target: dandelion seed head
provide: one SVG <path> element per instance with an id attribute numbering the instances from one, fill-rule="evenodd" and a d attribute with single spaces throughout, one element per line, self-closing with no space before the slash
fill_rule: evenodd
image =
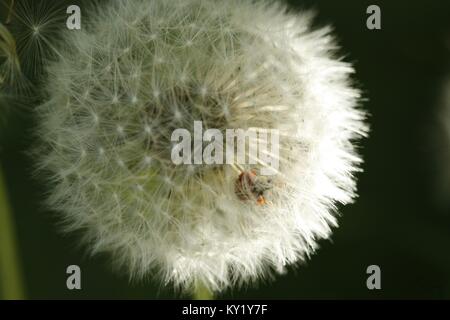
<path id="1" fill-rule="evenodd" d="M 59 209 L 64 221 L 74 229 L 82 229 L 87 246 L 93 251 L 110 253 L 115 263 L 135 279 L 153 275 L 184 290 L 189 290 L 200 281 L 210 290 L 216 291 L 257 280 L 306 259 L 314 253 L 319 239 L 328 238 L 337 222 L 336 216 L 338 205 L 352 202 L 357 193 L 354 175 L 362 162 L 353 143 L 366 134 L 365 114 L 358 109 L 360 92 L 351 85 L 352 66 L 341 60 L 335 51 L 336 45 L 327 28 L 312 29 L 312 13 L 287 11 L 284 5 L 242 0 L 215 1 L 211 0 L 152 0 L 113 1 L 94 10 L 87 25 L 75 33 L 68 32 L 59 59 L 48 67 L 49 76 L 46 102 L 37 111 L 41 120 L 39 131 L 42 142 L 36 153 L 45 172 L 51 177 L 62 171 L 93 178 L 88 182 L 61 183 L 56 185 L 48 201 L 49 205 Z M 265 205 L 235 192 L 240 176 L 236 165 L 175 165 L 171 159 L 172 146 L 171 135 L 175 129 L 184 128 L 192 133 L 195 120 L 203 121 L 205 128 L 275 129 L 280 131 L 279 167 L 266 194 Z M 256 164 L 244 168 L 259 170 L 268 166 L 258 157 Z M 80 145 L 87 150 L 83 161 L 69 162 L 66 159 L 79 159 Z M 90 93 L 87 100 L 80 97 L 87 89 Z M 62 107 L 69 99 L 72 105 L 70 109 Z M 57 89 L 65 82 L 69 90 Z M 186 45 L 189 41 L 195 38 L 195 45 Z"/>

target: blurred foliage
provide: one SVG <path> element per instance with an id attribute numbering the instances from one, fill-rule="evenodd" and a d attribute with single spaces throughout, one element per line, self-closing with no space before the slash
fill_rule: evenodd
<path id="1" fill-rule="evenodd" d="M 323 241 L 317 254 L 305 264 L 296 268 L 290 268 L 286 274 L 250 287 L 229 291 L 221 297 L 230 298 L 450 298 L 450 256 L 447 251 L 450 244 L 450 208 L 435 204 L 434 178 L 437 174 L 431 160 L 435 151 L 429 141 L 436 112 L 437 89 L 448 71 L 449 55 L 447 44 L 450 34 L 450 2 L 446 0 L 414 1 L 376 1 L 382 12 L 382 30 L 372 31 L 366 28 L 366 8 L 373 3 L 366 0 L 290 0 L 293 8 L 315 8 L 318 13 L 318 25 L 333 23 L 347 61 L 355 62 L 357 71 L 356 78 L 365 92 L 372 130 L 370 138 L 360 147 L 365 159 L 364 172 L 359 175 L 359 198 L 356 203 L 341 209 L 340 228 L 336 229 L 331 241 Z M 40 203 L 49 187 L 32 177 L 33 160 L 23 152 L 36 142 L 30 135 L 35 124 L 33 117 L 16 116 L 8 120 L 10 131 L 4 143 L 1 155 L 13 207 L 28 298 L 171 298 L 177 295 L 151 281 L 144 283 L 129 283 L 127 276 L 113 273 L 107 256 L 87 257 L 77 243 L 78 235 L 63 236 L 57 232 L 55 213 L 49 212 Z M 53 44 L 39 52 L 40 57 L 29 56 L 28 49 L 39 45 L 22 31 L 30 20 L 22 17 L 18 11 L 11 21 L 11 33 L 17 38 L 19 59 L 26 62 L 23 71 L 35 87 L 42 84 L 43 69 L 39 62 L 53 56 Z M 46 38 L 41 44 L 58 40 L 58 29 L 65 28 L 65 1 L 23 1 L 30 6 L 35 19 L 52 13 Z M 73 264 L 80 265 L 82 272 L 82 291 L 70 291 L 66 289 L 66 267 Z M 372 264 L 380 265 L 382 272 L 382 290 L 369 291 L 366 287 L 366 267 Z M 31 99 L 26 107 L 31 109 L 40 99 Z M 1 18 L 5 20 L 5 13 L 0 0 Z M 21 41 L 31 41 L 27 46 Z"/>

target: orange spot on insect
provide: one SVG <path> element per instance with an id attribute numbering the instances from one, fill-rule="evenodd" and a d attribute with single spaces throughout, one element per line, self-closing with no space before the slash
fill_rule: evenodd
<path id="1" fill-rule="evenodd" d="M 267 203 L 264 197 L 265 196 L 260 195 L 257 200 L 258 205 L 265 205 Z"/>

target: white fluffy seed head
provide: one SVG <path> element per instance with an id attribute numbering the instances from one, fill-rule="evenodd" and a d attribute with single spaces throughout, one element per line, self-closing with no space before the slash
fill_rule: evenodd
<path id="1" fill-rule="evenodd" d="M 93 252 L 111 252 L 114 262 L 136 278 L 156 274 L 164 280 L 189 291 L 198 282 L 215 291 L 263 277 L 274 270 L 280 272 L 288 265 L 304 259 L 315 251 L 317 240 L 329 236 L 331 227 L 336 225 L 336 205 L 350 203 L 355 195 L 355 181 L 353 175 L 362 160 L 355 154 L 354 141 L 365 134 L 364 113 L 356 109 L 361 92 L 351 86 L 352 66 L 334 57 L 336 45 L 327 28 L 311 30 L 311 13 L 290 13 L 281 5 L 241 0 L 217 1 L 213 0 L 153 1 L 116 1 L 92 14 L 89 26 L 68 35 L 60 60 L 49 68 L 48 101 L 37 110 L 41 118 L 40 135 L 43 142 L 40 153 L 40 167 L 48 173 L 54 186 L 48 203 L 62 213 L 68 230 L 83 229 L 86 243 Z M 236 182 L 239 175 L 231 166 L 185 165 L 175 166 L 171 160 L 171 132 L 178 127 L 192 130 L 194 120 L 200 120 L 208 128 L 257 128 L 280 130 L 280 166 L 266 195 L 266 205 L 244 200 L 236 194 Z"/>

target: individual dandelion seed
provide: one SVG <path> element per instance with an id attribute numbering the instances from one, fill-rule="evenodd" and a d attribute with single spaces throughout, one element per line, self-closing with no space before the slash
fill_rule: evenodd
<path id="1" fill-rule="evenodd" d="M 40 87 L 44 65 L 57 56 L 55 46 L 59 39 L 59 35 L 64 26 L 66 1 L 53 2 L 42 0 L 23 0 L 19 1 L 0 1 L 0 8 L 8 12 L 4 22 L 7 26 L 2 25 L 0 42 L 2 52 L 6 53 L 0 62 L 0 82 L 2 82 L 0 90 L 0 104 L 4 106 L 3 111 L 12 109 L 19 111 L 36 103 L 40 96 Z"/>
<path id="2" fill-rule="evenodd" d="M 47 101 L 36 110 L 41 122 L 38 133 L 42 143 L 37 152 L 40 170 L 46 172 L 53 189 L 48 200 L 49 206 L 59 211 L 68 230 L 82 230 L 87 247 L 93 252 L 109 252 L 115 264 L 135 279 L 153 275 L 184 290 L 191 290 L 198 284 L 213 292 L 260 279 L 308 257 L 317 249 L 317 240 L 330 237 L 332 227 L 336 225 L 336 205 L 351 203 L 356 194 L 354 173 L 359 170 L 361 160 L 355 150 L 355 141 L 366 135 L 365 114 L 358 109 L 360 91 L 352 86 L 353 67 L 339 58 L 329 28 L 313 29 L 311 12 L 290 12 L 285 5 L 241 0 L 212 0 L 154 1 L 135 0 L 114 2 L 102 7 L 95 6 L 88 23 L 81 31 L 67 34 L 58 61 L 48 67 Z M 280 131 L 279 167 L 275 175 L 263 178 L 259 173 L 267 164 L 259 153 L 254 164 L 208 165 L 175 165 L 171 158 L 172 147 L 171 135 L 178 127 L 193 132 L 195 121 L 201 121 L 206 128 L 229 129 L 271 129 Z"/>
<path id="3" fill-rule="evenodd" d="M 22 62 L 22 67 L 25 74 L 31 79 L 38 79 L 42 76 L 43 67 L 48 61 L 54 59 L 57 55 L 56 45 L 60 39 L 61 30 L 65 29 L 66 10 L 68 1 L 24 0 L 11 2 L 13 3 L 7 7 L 4 3 L 3 7 L 9 11 L 8 18 L 10 22 L 11 31 L 17 39 L 17 52 Z"/>

